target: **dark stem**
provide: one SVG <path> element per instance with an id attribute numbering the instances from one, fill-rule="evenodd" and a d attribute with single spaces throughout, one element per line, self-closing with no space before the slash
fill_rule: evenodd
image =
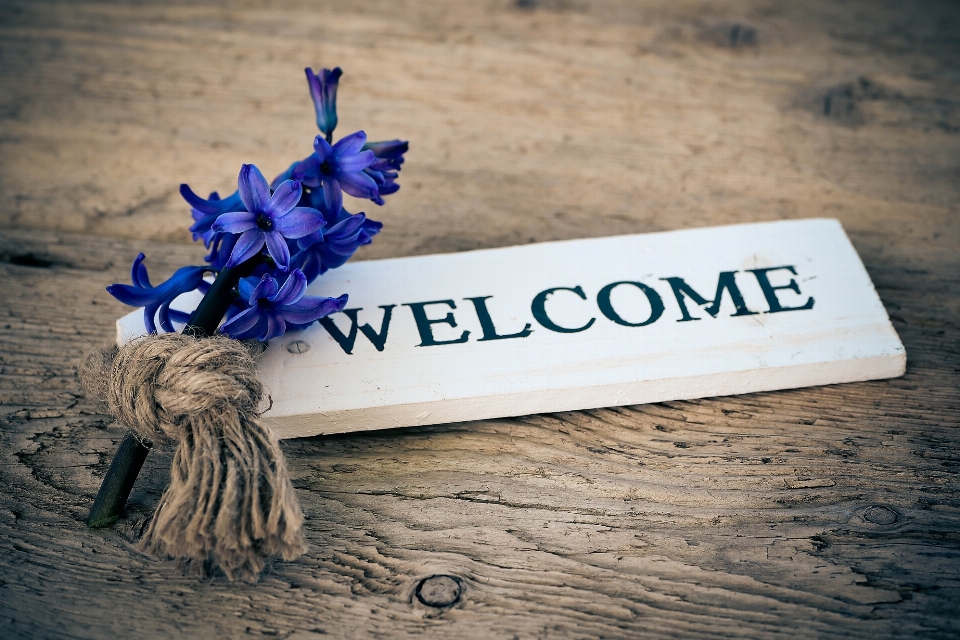
<path id="1" fill-rule="evenodd" d="M 87 525 L 92 528 L 105 527 L 117 520 L 150 449 L 150 445 L 142 443 L 132 432 L 128 432 L 121 443 L 104 478 L 87 520 Z"/>
<path id="2" fill-rule="evenodd" d="M 224 269 L 220 271 L 212 285 L 190 317 L 182 333 L 202 337 L 209 337 L 215 333 L 220 323 L 233 301 L 233 292 L 241 278 L 248 276 L 261 261 L 254 258 L 234 267 Z"/>
<path id="3" fill-rule="evenodd" d="M 121 443 L 104 478 L 87 520 L 87 525 L 92 528 L 108 526 L 119 518 L 151 446 L 142 442 L 132 432 L 128 432 Z M 202 337 L 208 337 L 213 335 L 233 301 L 233 291 L 241 279 L 251 274 L 262 261 L 254 258 L 234 267 L 221 270 L 212 285 L 190 317 L 182 333 Z"/>

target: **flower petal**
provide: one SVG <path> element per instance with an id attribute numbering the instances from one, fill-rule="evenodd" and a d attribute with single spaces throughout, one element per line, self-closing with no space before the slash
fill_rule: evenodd
<path id="1" fill-rule="evenodd" d="M 218 271 L 223 269 L 240 236 L 238 235 L 226 233 L 214 233 L 209 246 L 211 252 L 203 259 L 208 262 L 213 270 Z"/>
<path id="2" fill-rule="evenodd" d="M 322 108 L 323 94 L 323 87 L 319 74 L 314 73 L 309 66 L 305 71 L 311 96 L 318 111 Z"/>
<path id="3" fill-rule="evenodd" d="M 347 174 L 361 171 L 371 165 L 376 159 L 372 151 L 364 151 L 351 155 L 345 155 L 337 160 L 337 164 L 338 174 Z"/>
<path id="4" fill-rule="evenodd" d="M 312 234 L 325 226 L 326 222 L 321 212 L 315 209 L 306 207 L 295 207 L 287 213 L 274 219 L 274 229 L 286 238 L 297 239 Z"/>
<path id="5" fill-rule="evenodd" d="M 259 282 L 256 278 L 250 277 L 240 279 L 237 289 L 240 299 L 249 302 L 252 294 Z"/>
<path id="6" fill-rule="evenodd" d="M 155 287 L 150 288 L 120 284 L 114 284 L 107 287 L 107 291 L 122 303 L 132 306 L 143 307 L 160 302 L 167 298 L 172 299 L 183 293 L 196 289 L 205 270 L 203 267 L 181 267 L 168 280 Z"/>
<path id="7" fill-rule="evenodd" d="M 290 256 L 288 245 L 281 234 L 276 231 L 265 232 L 265 238 L 267 249 L 270 255 L 281 270 L 285 271 L 289 268 Z"/>
<path id="8" fill-rule="evenodd" d="M 333 149 L 323 136 L 315 136 L 314 145 L 315 152 L 319 163 L 322 163 L 333 156 Z"/>
<path id="9" fill-rule="evenodd" d="M 259 299 L 269 299 L 277 294 L 279 286 L 276 280 L 269 274 L 264 274 L 259 282 L 250 295 L 248 302 L 252 305 L 256 305 Z"/>
<path id="10" fill-rule="evenodd" d="M 348 174 L 340 176 L 340 185 L 342 189 L 352 196 L 357 197 L 371 199 L 377 196 L 379 192 L 375 181 L 368 174 L 361 172 Z"/>
<path id="11" fill-rule="evenodd" d="M 364 150 L 372 150 L 378 158 L 395 161 L 397 165 L 403 163 L 403 156 L 409 149 L 408 141 L 396 140 L 368 142 L 363 146 Z"/>
<path id="12" fill-rule="evenodd" d="M 302 188 L 301 183 L 297 180 L 287 180 L 279 185 L 270 200 L 265 211 L 274 217 L 281 216 L 295 207 L 299 201 L 302 194 Z"/>
<path id="13" fill-rule="evenodd" d="M 306 278 L 303 272 L 298 269 L 294 269 L 290 274 L 275 296 L 270 299 L 273 304 L 279 306 L 293 304 L 302 298 L 307 286 Z"/>
<path id="14" fill-rule="evenodd" d="M 320 171 L 320 162 L 316 154 L 311 155 L 293 166 L 290 174 L 293 179 L 297 179 L 301 181 L 303 185 L 313 188 L 319 187 L 321 182 L 322 177 Z"/>
<path id="15" fill-rule="evenodd" d="M 158 318 L 160 322 L 160 326 L 165 332 L 170 333 L 175 331 L 170 318 L 170 310 L 169 306 L 172 300 L 168 300 L 161 304 L 158 310 Z"/>
<path id="16" fill-rule="evenodd" d="M 146 331 L 149 334 L 157 333 L 156 326 L 154 320 L 156 313 L 156 308 L 154 304 L 150 306 L 144 307 L 144 323 Z"/>
<path id="17" fill-rule="evenodd" d="M 173 322 L 182 324 L 186 324 L 189 319 L 191 314 L 171 308 L 172 309 L 168 309 L 169 315 Z"/>
<path id="18" fill-rule="evenodd" d="M 346 237 L 356 232 L 356 230 L 362 226 L 366 220 L 365 213 L 361 212 L 350 216 L 340 221 L 335 225 L 329 229 L 325 235 L 332 238 Z"/>
<path id="19" fill-rule="evenodd" d="M 257 307 L 253 306 L 238 314 L 220 326 L 220 331 L 236 339 L 244 339 L 258 337 L 262 332 L 262 328 L 258 329 L 257 325 L 262 323 L 263 319 L 261 310 Z"/>
<path id="20" fill-rule="evenodd" d="M 320 229 L 297 240 L 297 249 L 301 251 L 310 247 L 323 240 L 324 235 L 323 228 Z"/>
<path id="21" fill-rule="evenodd" d="M 209 198 L 205 200 L 194 193 L 187 184 L 181 184 L 180 189 L 180 194 L 188 203 L 193 208 L 205 214 L 220 214 L 229 211 L 240 209 L 243 204 L 239 192 L 236 191 L 226 198 L 221 199 L 216 192 L 211 193 Z"/>
<path id="22" fill-rule="evenodd" d="M 237 241 L 225 266 L 229 268 L 246 261 L 257 254 L 262 248 L 264 244 L 264 232 L 259 229 L 255 228 L 246 231 L 242 233 Z"/>
<path id="23" fill-rule="evenodd" d="M 306 324 L 326 316 L 343 310 L 349 297 L 345 294 L 337 298 L 305 296 L 295 303 L 281 307 L 277 309 L 286 321 L 295 324 Z"/>
<path id="24" fill-rule="evenodd" d="M 333 153 L 339 162 L 342 157 L 356 154 L 360 152 L 366 142 L 367 138 L 365 132 L 361 130 L 347 136 L 339 140 L 333 147 Z"/>
<path id="25" fill-rule="evenodd" d="M 299 251 L 296 255 L 291 258 L 291 265 L 295 266 L 303 272 L 309 284 L 314 281 L 319 274 L 324 271 L 321 261 L 320 253 L 318 251 L 318 244 L 313 247 Z"/>
<path id="26" fill-rule="evenodd" d="M 238 211 L 221 214 L 211 226 L 213 231 L 238 234 L 257 227 L 256 218 L 256 214 L 244 211 Z"/>
<path id="27" fill-rule="evenodd" d="M 145 259 L 145 255 L 141 252 L 134 261 L 131 268 L 131 280 L 135 286 L 142 287 L 153 287 L 150 283 L 146 268 L 143 262 Z"/>
<path id="28" fill-rule="evenodd" d="M 342 208 L 342 193 L 340 183 L 338 180 L 331 178 L 324 180 L 322 187 L 323 191 L 324 205 L 328 211 L 340 211 Z"/>
<path id="29" fill-rule="evenodd" d="M 270 192 L 269 185 L 260 170 L 254 164 L 244 164 L 241 168 L 238 181 L 240 196 L 247 210 L 253 213 L 263 212 L 270 201 Z"/>
<path id="30" fill-rule="evenodd" d="M 262 341 L 266 341 L 283 335 L 286 329 L 286 324 L 282 316 L 274 312 L 269 312 L 265 314 L 267 322 L 266 331 L 260 339 Z"/>

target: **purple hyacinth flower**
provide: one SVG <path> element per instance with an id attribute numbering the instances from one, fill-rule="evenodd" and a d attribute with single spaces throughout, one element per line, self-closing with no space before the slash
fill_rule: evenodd
<path id="1" fill-rule="evenodd" d="M 241 169 L 238 181 L 240 197 L 247 210 L 221 214 L 211 227 L 213 231 L 240 234 L 224 267 L 230 268 L 247 260 L 259 253 L 265 244 L 270 255 L 281 270 L 285 272 L 289 268 L 290 254 L 286 239 L 297 239 L 315 232 L 325 225 L 325 221 L 321 213 L 313 208 L 297 206 L 303 190 L 298 180 L 287 180 L 280 184 L 271 196 L 269 184 L 255 165 L 245 164 Z"/>
<path id="2" fill-rule="evenodd" d="M 363 150 L 369 150 L 373 151 L 377 159 L 370 168 L 376 170 L 400 170 L 400 166 L 404 161 L 404 154 L 409 150 L 409 145 L 407 141 L 397 140 L 389 140 L 391 141 L 369 142 L 364 144 Z"/>
<path id="3" fill-rule="evenodd" d="M 317 126 L 330 140 L 338 121 L 336 107 L 336 97 L 339 79 L 343 73 L 338 66 L 332 70 L 323 68 L 319 73 L 314 73 L 311 68 L 306 68 L 305 71 L 315 109 Z"/>
<path id="4" fill-rule="evenodd" d="M 216 233 L 211 229 L 212 225 L 221 214 L 242 209 L 243 204 L 238 191 L 224 199 L 220 198 L 217 192 L 212 192 L 206 201 L 194 193 L 187 184 L 180 184 L 180 194 L 191 206 L 191 214 L 195 222 L 190 228 L 194 241 L 202 239 L 208 249 Z"/>
<path id="5" fill-rule="evenodd" d="M 385 203 L 383 196 L 389 195 L 398 191 L 400 187 L 395 181 L 398 177 L 398 173 L 394 171 L 379 171 L 368 168 L 363 171 L 373 179 L 377 186 L 378 192 L 376 196 L 370 199 L 381 207 Z"/>
<path id="6" fill-rule="evenodd" d="M 144 323 L 148 333 L 157 333 L 154 317 L 159 318 L 161 328 L 168 333 L 174 331 L 171 319 L 181 322 L 185 322 L 189 314 L 169 309 L 169 305 L 180 295 L 197 289 L 206 290 L 209 286 L 202 278 L 207 268 L 190 266 L 180 268 L 165 282 L 155 287 L 150 282 L 144 262 L 145 256 L 141 252 L 133 263 L 131 270 L 131 279 L 134 285 L 115 284 L 108 286 L 107 291 L 122 303 L 132 306 L 144 308 Z"/>
<path id="7" fill-rule="evenodd" d="M 314 143 L 315 152 L 296 166 L 292 172 L 293 178 L 301 180 L 304 185 L 311 188 L 321 187 L 326 208 L 330 211 L 341 211 L 343 191 L 355 197 L 370 199 L 376 198 L 379 192 L 375 180 L 363 171 L 375 161 L 375 155 L 373 151 L 362 149 L 366 141 L 366 135 L 362 130 L 341 139 L 333 147 L 321 136 L 316 137 Z"/>
<path id="8" fill-rule="evenodd" d="M 263 341 L 283 335 L 289 324 L 300 328 L 332 313 L 342 311 L 349 296 L 343 295 L 337 298 L 306 296 L 307 279 L 300 269 L 293 269 L 281 287 L 271 274 L 264 274 L 258 282 L 255 278 L 243 278 L 238 286 L 240 297 L 249 305 L 247 309 L 233 316 L 221 326 L 221 331 L 234 339 L 248 339 L 253 338 Z"/>
<path id="9" fill-rule="evenodd" d="M 305 236 L 297 241 L 298 250 L 292 258 L 290 263 L 304 272 L 309 282 L 329 269 L 341 266 L 353 255 L 360 246 L 371 243 L 373 236 L 380 232 L 383 223 L 366 218 L 365 213 L 350 214 L 345 210 L 341 210 L 341 215 L 333 220 L 328 219 L 328 226 L 324 228 L 324 233 Z"/>
<path id="10" fill-rule="evenodd" d="M 363 171 L 374 180 L 378 188 L 378 193 L 376 197 L 370 198 L 378 205 L 384 205 L 383 196 L 397 192 L 400 187 L 395 183 L 404 160 L 404 155 L 409 147 L 407 141 L 395 140 L 376 142 L 367 142 L 362 149 L 373 151 L 376 157 L 375 161 Z"/>

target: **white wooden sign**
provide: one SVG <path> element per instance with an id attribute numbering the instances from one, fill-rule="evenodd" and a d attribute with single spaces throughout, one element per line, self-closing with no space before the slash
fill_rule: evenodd
<path id="1" fill-rule="evenodd" d="M 837 220 L 811 219 L 547 243 L 458 253 L 350 263 L 321 277 L 309 288 L 312 295 L 350 295 L 346 310 L 302 332 L 291 332 L 271 342 L 261 362 L 261 375 L 274 404 L 264 416 L 282 438 L 717 396 L 902 376 L 906 354 L 859 258 Z M 145 332 L 139 310 L 117 321 L 120 342 Z"/>

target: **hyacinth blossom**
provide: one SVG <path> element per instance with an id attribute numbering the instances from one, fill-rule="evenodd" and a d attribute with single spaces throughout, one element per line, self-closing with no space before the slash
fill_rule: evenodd
<path id="1" fill-rule="evenodd" d="M 244 164 L 241 169 L 238 181 L 240 197 L 247 210 L 224 213 L 217 218 L 211 228 L 215 232 L 225 232 L 240 235 L 225 266 L 229 268 L 246 261 L 259 253 L 265 244 L 270 256 L 283 272 L 289 268 L 290 253 L 285 239 L 297 239 L 315 232 L 326 224 L 322 214 L 314 208 L 297 206 L 302 194 L 301 183 L 296 180 L 288 180 L 281 183 L 271 196 L 270 187 L 260 171 L 254 164 Z"/>
<path id="2" fill-rule="evenodd" d="M 285 331 L 288 323 L 298 325 L 307 325 L 332 313 L 342 311 L 347 301 L 347 294 L 336 298 L 306 296 L 307 279 L 301 270 L 293 269 L 281 287 L 270 274 L 264 274 L 258 282 L 253 278 L 244 278 L 239 282 L 238 291 L 240 298 L 248 304 L 247 308 L 233 317 L 221 326 L 222 332 L 236 339 L 257 339 L 263 341 L 282 335 Z"/>
<path id="3" fill-rule="evenodd" d="M 382 223 L 367 219 L 364 213 L 351 214 L 341 209 L 341 215 L 332 219 L 328 219 L 328 224 L 322 231 L 303 237 L 297 241 L 298 250 L 294 255 L 291 262 L 292 266 L 301 269 L 311 281 L 329 269 L 341 266 L 355 253 L 359 246 L 369 244 L 382 227 Z"/>
<path id="4" fill-rule="evenodd" d="M 363 147 L 366 142 L 366 135 L 362 130 L 342 139 L 332 146 L 321 136 L 316 136 L 314 143 L 314 153 L 293 168 L 292 178 L 301 180 L 305 186 L 313 188 L 322 188 L 323 198 L 326 208 L 331 211 L 339 211 L 342 207 L 342 191 L 359 198 L 374 199 L 380 194 L 376 181 L 364 171 L 376 160 L 375 152 L 368 150 L 364 151 Z"/>
<path id="5" fill-rule="evenodd" d="M 352 214 L 344 208 L 344 194 L 384 205 L 384 197 L 398 191 L 397 179 L 409 144 L 401 139 L 370 143 L 362 130 L 334 142 L 333 133 L 337 125 L 336 95 L 342 72 L 338 69 L 305 70 L 320 134 L 313 140 L 313 154 L 292 163 L 269 184 L 254 164 L 244 164 L 239 172 L 237 190 L 223 199 L 214 191 L 205 199 L 184 183 L 179 191 L 191 210 L 193 239 L 202 241 L 208 252 L 205 266 L 183 267 L 155 288 L 148 278 L 142 253 L 131 266 L 132 285 L 114 284 L 106 289 L 119 301 L 144 308 L 144 325 L 149 333 L 174 331 L 174 323 L 186 324 L 191 314 L 169 308 L 171 303 L 182 294 L 196 290 L 202 293 L 212 290 L 208 274 L 229 279 L 230 296 L 227 317 L 218 330 L 232 338 L 270 340 L 292 330 L 302 329 L 319 319 L 344 308 L 348 296 L 332 298 L 305 295 L 308 285 L 329 269 L 339 267 L 381 230 L 382 224 L 361 213 Z"/>
<path id="6" fill-rule="evenodd" d="M 336 97 L 339 79 L 343 73 L 339 67 L 332 70 L 322 69 L 319 73 L 315 73 L 308 67 L 305 71 L 311 95 L 315 108 L 317 126 L 330 142 L 333 132 L 338 122 L 336 107 Z"/>
<path id="7" fill-rule="evenodd" d="M 180 184 L 180 194 L 191 206 L 191 214 L 195 222 L 189 229 L 192 233 L 194 242 L 202 238 L 205 247 L 209 247 L 216 233 L 212 230 L 212 225 L 221 214 L 233 211 L 244 206 L 238 190 L 225 199 L 221 199 L 217 192 L 212 192 L 206 201 L 193 192 L 187 184 Z"/>
<path id="8" fill-rule="evenodd" d="M 181 322 L 185 321 L 185 314 L 170 309 L 170 304 L 180 295 L 195 290 L 204 285 L 203 275 L 207 268 L 188 266 L 179 269 L 167 281 L 156 287 L 151 284 L 144 261 L 146 256 L 141 252 L 134 261 L 131 270 L 133 285 L 115 284 L 107 287 L 107 291 L 121 302 L 132 306 L 145 307 L 145 325 L 148 333 L 156 333 L 155 316 L 159 315 L 161 328 L 167 332 L 173 332 L 171 313 L 175 314 L 177 320 Z"/>
<path id="9" fill-rule="evenodd" d="M 399 140 L 365 143 L 362 149 L 372 151 L 375 156 L 375 161 L 363 171 L 375 181 L 379 190 L 376 197 L 372 198 L 379 206 L 384 204 L 383 196 L 395 193 L 400 187 L 395 181 L 399 174 L 400 166 L 404 161 L 403 156 L 408 149 L 408 142 Z"/>

